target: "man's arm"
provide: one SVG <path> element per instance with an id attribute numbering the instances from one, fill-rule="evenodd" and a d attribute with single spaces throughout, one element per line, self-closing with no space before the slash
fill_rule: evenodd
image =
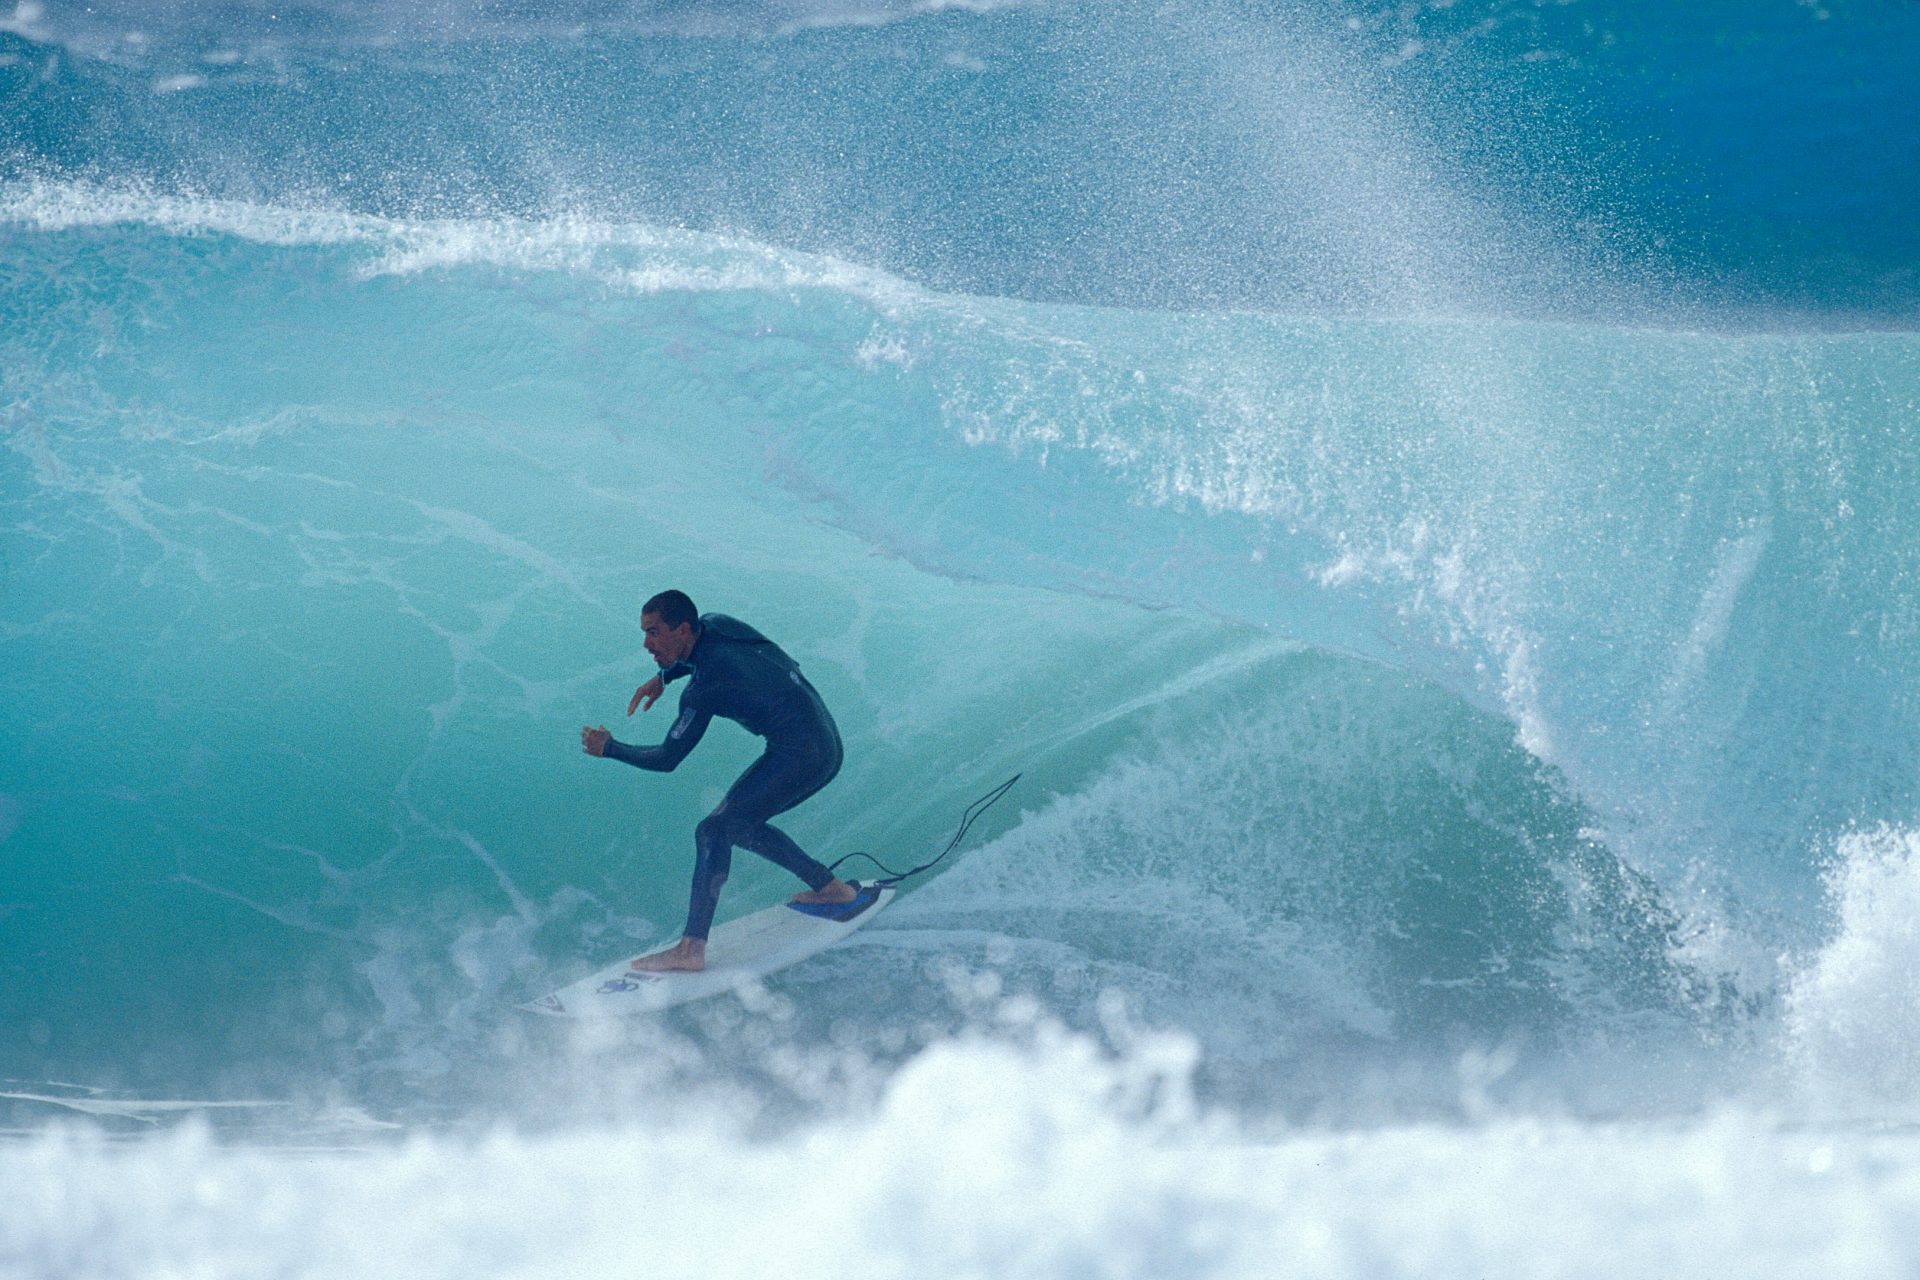
<path id="1" fill-rule="evenodd" d="M 692 673 L 693 668 L 685 662 L 679 662 L 661 671 L 640 686 L 632 696 L 627 712 L 630 717 L 637 710 L 649 709 L 662 695 L 668 683 Z"/>
<path id="2" fill-rule="evenodd" d="M 618 760 L 648 771 L 671 772 L 697 745 L 711 721 L 711 713 L 683 706 L 679 716 L 665 741 L 657 746 L 643 747 L 618 742 L 602 729 L 584 729 L 582 735 L 583 750 L 590 754 Z"/>
<path id="3" fill-rule="evenodd" d="M 657 676 L 640 685 L 635 691 L 626 713 L 631 717 L 637 709 L 650 709 L 663 693 L 665 687 Z"/>

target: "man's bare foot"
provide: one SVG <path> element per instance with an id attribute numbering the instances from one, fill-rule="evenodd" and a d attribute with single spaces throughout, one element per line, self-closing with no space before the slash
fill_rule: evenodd
<path id="1" fill-rule="evenodd" d="M 705 939 L 684 938 L 672 948 L 635 959 L 630 964 L 630 970 L 641 972 L 669 972 L 680 971 L 697 972 L 704 969 Z"/>
<path id="2" fill-rule="evenodd" d="M 810 890 L 795 895 L 790 901 L 800 904 L 838 904 L 852 901 L 856 896 L 857 892 L 853 886 L 836 878 L 818 890 Z"/>

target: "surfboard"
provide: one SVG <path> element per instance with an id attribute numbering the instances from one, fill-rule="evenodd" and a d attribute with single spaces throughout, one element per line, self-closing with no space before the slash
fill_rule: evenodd
<path id="1" fill-rule="evenodd" d="M 709 936 L 704 970 L 698 972 L 642 973 L 630 969 L 631 957 L 518 1007 L 526 1011 L 553 1017 L 586 1019 L 629 1016 L 654 1012 L 731 991 L 789 967 L 832 946 L 870 922 L 897 893 L 893 886 L 860 886 L 853 901 L 842 904 L 782 904 L 716 926 Z"/>

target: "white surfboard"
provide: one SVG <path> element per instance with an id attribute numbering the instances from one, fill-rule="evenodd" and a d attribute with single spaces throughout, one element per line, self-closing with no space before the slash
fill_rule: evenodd
<path id="1" fill-rule="evenodd" d="M 520 1007 L 531 1013 L 570 1018 L 604 1018 L 649 1013 L 729 991 L 786 968 L 833 945 L 871 921 L 896 894 L 894 887 L 863 886 L 852 903 L 823 906 L 778 905 L 719 925 L 709 934 L 705 968 L 699 972 L 644 973 L 631 970 L 629 958 Z"/>

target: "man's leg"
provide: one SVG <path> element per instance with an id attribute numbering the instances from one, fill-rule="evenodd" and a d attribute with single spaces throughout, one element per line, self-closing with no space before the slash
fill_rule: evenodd
<path id="1" fill-rule="evenodd" d="M 736 834 L 727 811 L 727 802 L 723 800 L 722 804 L 695 827 L 696 857 L 690 896 L 689 914 L 683 936 L 705 940 L 708 934 L 721 891 L 730 873 L 732 847 L 736 842 Z"/>
<path id="2" fill-rule="evenodd" d="M 802 880 L 814 894 L 837 882 L 830 870 L 805 852 L 789 835 L 769 823 L 771 818 L 792 809 L 815 794 L 836 776 L 842 759 L 837 735 L 830 735 L 809 747 L 769 749 L 734 785 L 717 814 L 725 813 L 733 843 L 769 860 Z"/>
<path id="3" fill-rule="evenodd" d="M 730 873 L 732 847 L 737 845 L 768 859 L 800 878 L 809 888 L 796 901 L 839 902 L 852 899 L 853 891 L 779 829 L 770 826 L 767 820 L 800 804 L 830 782 L 840 768 L 841 752 L 837 734 L 831 734 L 809 748 L 767 751 L 737 779 L 719 806 L 695 828 L 696 857 L 688 916 L 681 942 L 675 948 L 636 960 L 631 967 L 641 971 L 696 970 L 704 967 L 704 948 L 722 889 Z"/>
<path id="4" fill-rule="evenodd" d="M 832 775 L 821 776 L 820 761 L 768 751 L 752 764 L 733 785 L 718 807 L 695 827 L 696 858 L 684 937 L 703 940 L 708 936 L 721 892 L 730 874 L 732 848 L 737 845 L 758 853 L 800 877 L 812 889 L 819 889 L 833 880 L 832 873 L 781 832 L 767 825 L 767 818 L 791 808 L 825 785 Z"/>
<path id="5" fill-rule="evenodd" d="M 697 825 L 695 833 L 696 855 L 690 894 L 689 912 L 681 941 L 675 947 L 635 959 L 629 968 L 641 972 L 697 971 L 703 969 L 705 944 L 721 891 L 730 873 L 731 853 L 735 840 L 728 814 L 728 802 L 724 800 L 719 807 Z"/>
<path id="6" fill-rule="evenodd" d="M 764 823 L 750 831 L 740 834 L 736 840 L 738 846 L 767 859 L 798 877 L 812 890 L 818 890 L 834 879 L 832 871 L 809 855 L 788 836 L 776 827 Z"/>

